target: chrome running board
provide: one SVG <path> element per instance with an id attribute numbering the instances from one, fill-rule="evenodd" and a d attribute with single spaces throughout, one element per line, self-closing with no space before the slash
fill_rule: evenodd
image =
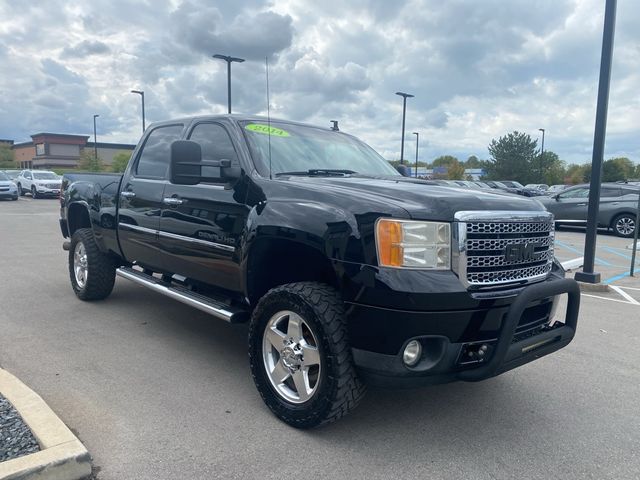
<path id="1" fill-rule="evenodd" d="M 248 312 L 240 308 L 229 306 L 222 302 L 207 296 L 192 291 L 187 288 L 177 285 L 165 283 L 159 279 L 129 267 L 121 267 L 116 270 L 116 274 L 121 277 L 148 288 L 156 292 L 198 309 L 215 317 L 226 321 L 230 323 L 240 323 L 248 320 Z"/>

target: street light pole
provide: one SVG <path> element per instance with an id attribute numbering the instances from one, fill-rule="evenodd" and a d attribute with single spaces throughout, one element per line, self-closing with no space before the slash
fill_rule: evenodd
<path id="1" fill-rule="evenodd" d="M 611 72 L 616 14 L 616 0 L 606 0 L 600 70 L 597 103 L 592 162 L 587 218 L 587 225 L 584 254 L 583 270 L 575 273 L 574 278 L 579 281 L 590 283 L 599 283 L 601 278 L 600 273 L 594 272 L 597 229 L 597 217 L 599 209 L 601 187 L 602 167 L 604 151 Z"/>
<path id="2" fill-rule="evenodd" d="M 401 147 L 400 160 L 400 164 L 403 164 L 404 144 L 405 129 L 406 107 L 406 102 L 407 98 L 411 98 L 415 96 L 407 93 L 399 92 L 395 94 L 403 97 L 403 103 L 402 126 Z"/>
<path id="3" fill-rule="evenodd" d="M 545 133 L 545 129 L 543 128 L 537 129 L 542 132 L 542 143 L 541 147 L 540 168 L 540 177 L 541 183 L 544 183 L 543 171 L 544 169 L 544 147 Z"/>
<path id="4" fill-rule="evenodd" d="M 131 93 L 139 94 L 141 96 L 142 108 L 142 130 L 144 134 L 144 132 L 146 128 L 145 123 L 145 108 L 144 91 L 138 90 L 131 90 Z"/>
<path id="5" fill-rule="evenodd" d="M 419 132 L 413 132 L 414 135 L 416 135 L 416 145 L 415 164 L 415 176 L 417 179 L 418 175 L 418 159 L 419 139 Z"/>
<path id="6" fill-rule="evenodd" d="M 94 156 L 97 161 L 98 156 L 97 155 L 97 137 L 96 122 L 96 118 L 99 117 L 99 114 L 94 114 L 93 117 L 94 137 Z"/>
<path id="7" fill-rule="evenodd" d="M 229 56 L 218 54 L 214 54 L 213 58 L 221 59 L 227 62 L 227 67 L 228 99 L 228 113 L 231 114 L 231 63 L 236 62 L 241 63 L 245 61 L 245 59 Z"/>

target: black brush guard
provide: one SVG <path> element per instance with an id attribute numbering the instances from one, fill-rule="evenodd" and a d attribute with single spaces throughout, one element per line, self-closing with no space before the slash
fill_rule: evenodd
<path id="1" fill-rule="evenodd" d="M 543 282 L 526 287 L 517 297 L 508 311 L 503 322 L 500 335 L 494 347 L 492 357 L 479 367 L 458 373 L 457 378 L 466 381 L 477 381 L 492 377 L 556 350 L 569 343 L 575 335 L 577 325 L 580 301 L 580 293 L 579 286 L 574 279 L 559 279 L 551 282 Z M 565 321 L 563 326 L 550 329 L 534 336 L 518 342 L 513 341 L 514 334 L 525 309 L 534 301 L 563 294 L 568 294 L 568 300 Z"/>

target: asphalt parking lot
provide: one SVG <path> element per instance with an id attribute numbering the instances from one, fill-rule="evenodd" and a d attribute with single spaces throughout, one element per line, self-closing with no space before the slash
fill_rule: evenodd
<path id="1" fill-rule="evenodd" d="M 200 312 L 119 279 L 109 300 L 93 303 L 79 302 L 72 293 L 58 223 L 58 201 L 21 198 L 16 202 L 0 202 L 0 364 L 40 394 L 67 425 L 76 432 L 93 456 L 98 480 L 149 479 L 357 478 L 504 479 L 640 479 L 640 370 L 637 359 L 640 339 L 640 307 L 614 291 L 583 297 L 578 334 L 567 349 L 482 383 L 459 383 L 416 390 L 370 390 L 358 410 L 340 422 L 315 431 L 297 431 L 277 421 L 264 406 L 251 381 L 246 351 L 246 327 L 227 325 Z M 627 276 L 630 252 L 624 248 L 631 241 L 599 234 L 598 258 L 610 284 L 624 287 L 633 298 L 640 300 L 640 280 Z M 558 232 L 556 253 L 563 261 L 581 255 L 582 230 L 564 229 Z"/>

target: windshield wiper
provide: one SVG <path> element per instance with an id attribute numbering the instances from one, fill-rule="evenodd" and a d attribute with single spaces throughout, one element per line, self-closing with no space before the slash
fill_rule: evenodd
<path id="1" fill-rule="evenodd" d="M 306 171 L 303 171 L 279 172 L 274 175 L 279 176 L 286 175 L 309 176 L 324 176 L 322 175 L 331 176 L 342 176 L 350 174 L 354 174 L 358 173 L 352 170 L 344 169 L 310 169 Z"/>

